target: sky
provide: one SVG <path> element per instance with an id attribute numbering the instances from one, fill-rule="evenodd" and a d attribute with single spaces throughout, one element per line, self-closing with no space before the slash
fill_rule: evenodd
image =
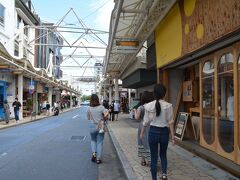
<path id="1" fill-rule="evenodd" d="M 112 11 L 114 4 L 113 0 L 32 0 L 33 5 L 35 10 L 42 20 L 44 20 L 50 22 L 54 22 L 54 23 L 58 21 L 68 12 L 70 8 L 73 8 L 76 12 L 87 25 L 92 28 L 104 30 L 108 31 L 109 29 L 109 24 L 108 19 L 110 20 L 111 11 Z M 73 20 L 76 21 L 76 19 Z"/>
<path id="2" fill-rule="evenodd" d="M 74 12 L 76 13 L 88 28 L 105 31 L 109 31 L 109 25 L 111 13 L 114 6 L 114 0 L 32 0 L 35 11 L 43 22 L 48 22 L 55 23 L 59 22 L 62 17 L 72 8 L 73 9 L 63 20 L 60 25 L 65 25 L 79 27 L 81 26 Z M 62 68 L 65 78 L 70 79 L 74 76 L 93 76 L 94 72 L 92 68 L 85 69 L 81 68 L 68 68 Z M 84 64 L 88 66 L 93 66 L 96 61 L 102 62 L 103 60 L 102 58 L 98 59 L 89 59 L 87 58 L 75 59 L 76 61 L 70 58 L 66 58 L 61 65 L 64 66 L 79 66 Z M 83 49 L 69 48 L 62 48 L 61 53 L 64 54 L 70 54 L 75 50 L 75 54 L 79 54 L 84 55 L 89 54 L 101 56 L 105 56 L 105 50 L 93 49 L 88 49 L 89 52 Z M 103 47 L 104 45 L 100 43 L 95 40 L 89 35 L 84 35 L 84 39 L 81 38 L 75 45 L 82 43 L 86 46 Z M 94 85 L 87 83 L 81 83 L 81 87 L 83 94 L 89 95 L 93 91 Z M 67 40 L 71 44 L 82 34 L 62 33 L 62 34 Z M 108 33 L 102 35 L 98 35 L 104 42 L 108 43 Z M 77 65 L 76 60 L 78 63 Z M 66 42 L 63 43 L 66 44 Z"/>

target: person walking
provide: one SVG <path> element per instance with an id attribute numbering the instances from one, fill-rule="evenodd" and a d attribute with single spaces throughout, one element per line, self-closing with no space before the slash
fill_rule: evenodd
<path id="1" fill-rule="evenodd" d="M 120 106 L 117 100 L 114 102 L 114 120 L 118 121 L 116 120 L 118 120 L 118 115 L 120 107 Z"/>
<path id="2" fill-rule="evenodd" d="M 159 152 L 161 162 L 162 180 L 167 180 L 167 151 L 169 139 L 169 131 L 170 129 L 171 139 L 171 140 L 174 146 L 175 143 L 174 138 L 174 130 L 173 109 L 172 104 L 169 103 L 163 100 L 164 95 L 165 96 L 166 92 L 166 88 L 161 84 L 157 84 L 154 88 L 154 94 L 155 100 L 149 103 L 144 106 L 145 110 L 145 113 L 143 123 L 143 127 L 140 136 L 141 139 L 143 139 L 146 128 L 150 122 L 150 125 L 149 134 L 148 138 L 151 155 L 151 172 L 152 178 L 153 180 L 157 180 L 157 166 L 158 154 Z M 158 147 L 160 143 L 160 150 L 158 150 Z"/>
<path id="3" fill-rule="evenodd" d="M 114 121 L 114 102 L 113 100 L 109 106 L 109 107 L 110 121 Z"/>
<path id="4" fill-rule="evenodd" d="M 102 163 L 101 159 L 102 153 L 104 136 L 104 132 L 102 133 L 99 132 L 99 126 L 101 126 L 103 120 L 107 118 L 108 116 L 108 110 L 103 107 L 105 106 L 100 105 L 99 99 L 97 95 L 96 94 L 92 94 L 90 100 L 90 105 L 87 110 L 87 117 L 89 121 L 90 119 L 90 131 L 91 141 L 92 157 L 91 159 L 92 161 L 97 163 L 98 164 Z"/>
<path id="5" fill-rule="evenodd" d="M 18 98 L 15 98 L 15 100 L 12 105 L 14 108 L 14 114 L 16 121 L 17 124 L 19 120 L 19 111 L 21 107 L 21 104 L 18 100 Z"/>
<path id="6" fill-rule="evenodd" d="M 8 104 L 8 102 L 6 99 L 4 102 L 3 109 L 5 117 L 5 121 L 7 125 L 9 122 L 10 116 L 11 112 L 10 114 L 10 108 Z"/>
<path id="7" fill-rule="evenodd" d="M 108 100 L 103 100 L 103 101 L 102 105 L 106 108 L 104 109 L 109 109 L 109 105 L 107 101 Z"/>
<path id="8" fill-rule="evenodd" d="M 140 135 L 140 134 L 142 130 L 143 126 L 143 119 L 145 112 L 144 105 L 152 100 L 152 97 L 150 100 L 150 94 L 148 91 L 144 91 L 141 97 L 140 103 L 142 104 L 136 109 L 135 110 L 135 119 L 139 121 L 140 121 L 138 129 L 138 137 L 137 135 L 138 143 L 138 157 L 142 158 L 141 159 L 141 164 L 142 166 L 146 166 L 146 161 L 147 161 L 149 165 L 151 163 L 150 156 L 150 151 L 148 141 L 148 135 L 149 127 L 150 126 L 146 127 L 144 136 L 141 140 Z"/>
<path id="9" fill-rule="evenodd" d="M 47 116 L 51 115 L 50 114 L 50 104 L 47 100 L 46 106 Z"/>

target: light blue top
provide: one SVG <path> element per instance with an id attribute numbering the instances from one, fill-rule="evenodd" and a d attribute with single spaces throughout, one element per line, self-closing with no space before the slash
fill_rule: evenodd
<path id="1" fill-rule="evenodd" d="M 105 106 L 100 105 L 98 106 L 92 107 L 88 107 L 87 113 L 87 117 L 90 121 L 90 122 L 94 124 L 98 124 L 100 120 L 104 119 L 103 118 L 103 114 L 108 111 L 108 110 L 103 107 Z"/>

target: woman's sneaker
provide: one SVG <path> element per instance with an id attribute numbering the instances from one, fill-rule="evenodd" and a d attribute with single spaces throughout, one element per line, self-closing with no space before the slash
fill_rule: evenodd
<path id="1" fill-rule="evenodd" d="M 105 130 L 101 129 L 100 128 L 99 133 L 104 133 L 104 131 Z"/>
<path id="2" fill-rule="evenodd" d="M 94 162 L 96 161 L 96 154 L 95 153 L 93 154 L 92 155 L 91 161 Z"/>
<path id="3" fill-rule="evenodd" d="M 168 179 L 166 175 L 162 175 L 161 180 L 168 180 Z"/>

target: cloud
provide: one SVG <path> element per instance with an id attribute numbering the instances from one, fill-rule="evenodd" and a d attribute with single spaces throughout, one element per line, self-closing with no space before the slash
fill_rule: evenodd
<path id="1" fill-rule="evenodd" d="M 111 13 L 114 7 L 114 2 L 113 0 L 109 0 L 104 6 L 97 11 L 96 22 L 96 24 L 98 24 L 100 28 L 100 29 L 108 31 L 109 29 L 110 20 L 111 16 Z"/>

